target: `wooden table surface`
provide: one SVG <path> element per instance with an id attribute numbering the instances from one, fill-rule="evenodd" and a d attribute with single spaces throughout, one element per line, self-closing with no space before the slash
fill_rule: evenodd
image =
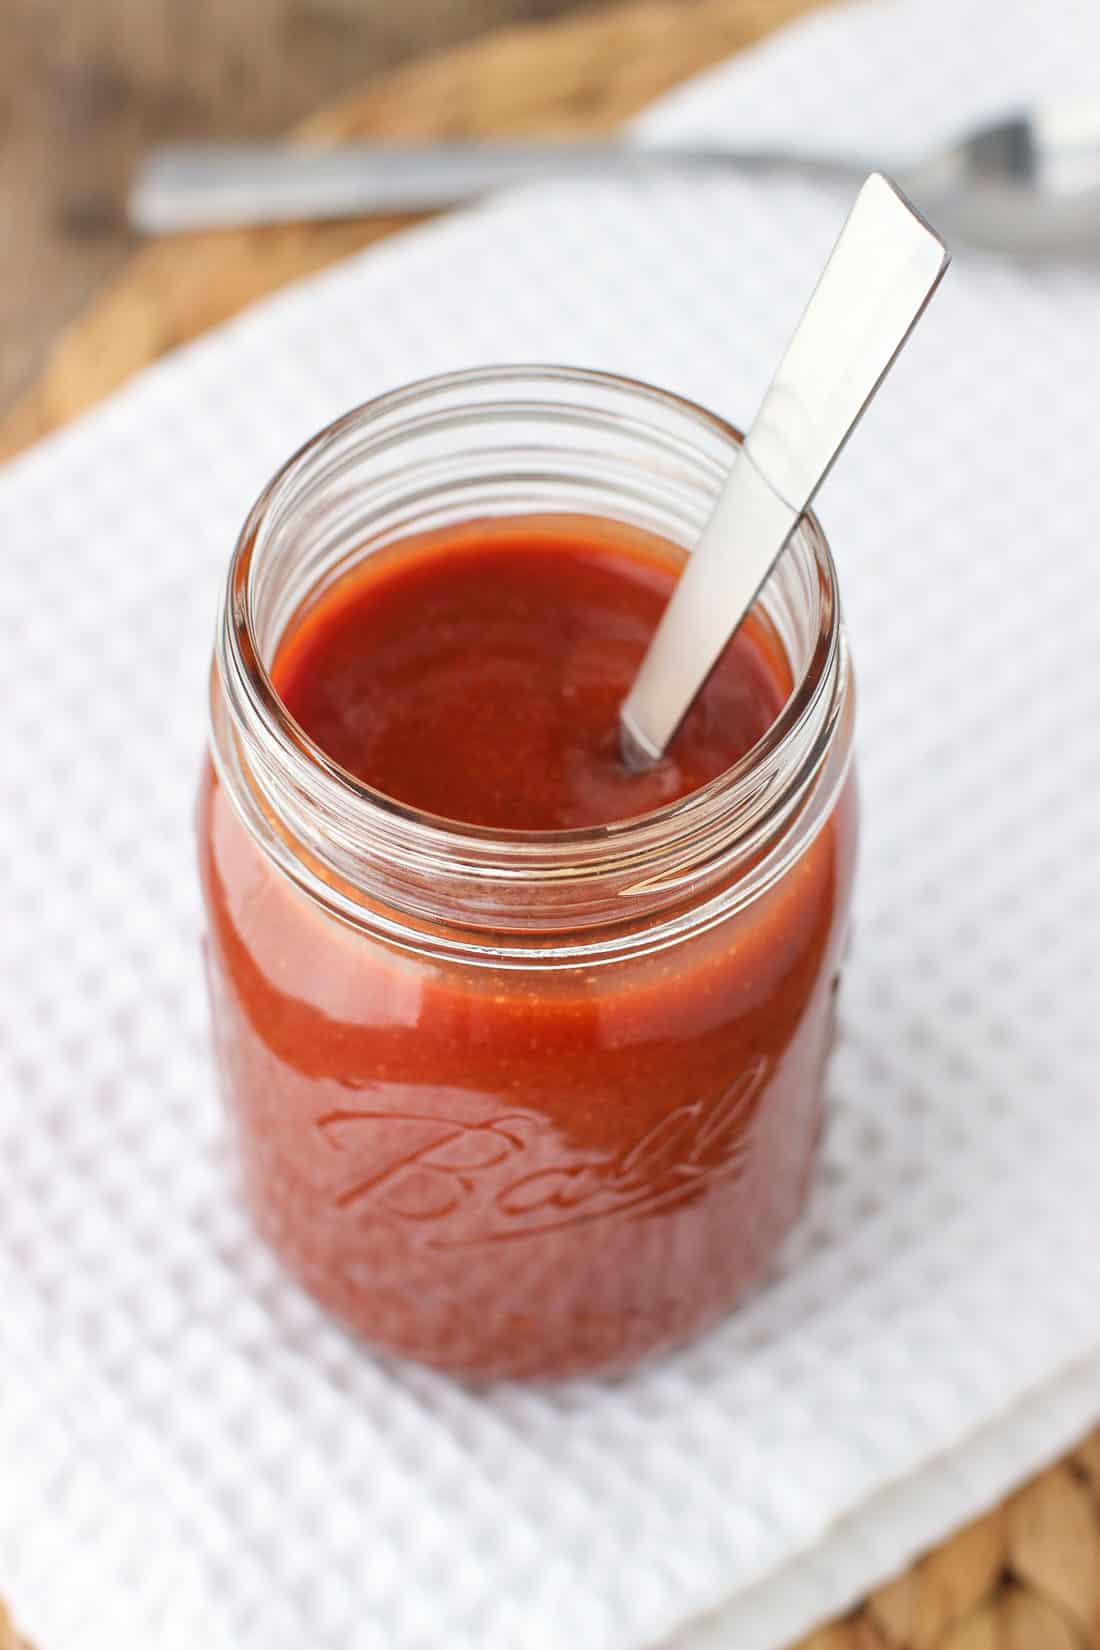
<path id="1" fill-rule="evenodd" d="M 0 0 L 0 413 L 28 385 L 59 332 L 121 268 L 136 246 L 123 215 L 126 185 L 138 155 L 154 141 L 177 137 L 224 137 L 276 134 L 332 99 L 403 61 L 510 23 L 581 11 L 593 0 L 74 0 Z"/>
<path id="2" fill-rule="evenodd" d="M 675 81 L 737 49 L 813 5 L 817 0 L 633 0 L 610 10 L 536 27 L 494 33 L 482 41 L 410 64 L 360 88 L 309 122 L 309 135 L 323 141 L 352 135 L 416 136 L 598 130 L 622 120 Z M 875 1593 L 848 1617 L 814 1634 L 801 1650 L 1100 1650 L 1100 1429 L 1060 1462 Z M 60 340 L 46 371 L 0 428 L 0 455 L 10 453 L 94 402 L 164 350 L 199 333 L 273 287 L 401 227 L 401 219 L 185 237 L 152 245 L 131 258 L 105 293 Z M 438 0 L 454 30 L 480 15 L 533 9 L 527 0 Z M 94 0 L 67 9 L 57 0 L 13 0 L 41 14 L 83 16 Z M 341 35 L 354 0 L 331 0 L 327 26 Z M 193 18 L 231 10 L 235 0 L 191 0 Z M 152 0 L 96 0 L 101 14 L 113 6 L 122 18 Z M 15 1650 L 18 1642 L 0 1604 L 0 1650 Z M 300 20 L 288 29 L 305 27 L 291 0 L 276 0 L 269 13 Z M 429 16 L 429 0 L 400 0 L 407 17 Z M 288 49 L 284 33 L 266 71 L 276 85 L 279 55 Z M 303 48 L 304 72 L 322 74 L 316 60 Z M 13 256 L 0 237 L 0 258 Z"/>

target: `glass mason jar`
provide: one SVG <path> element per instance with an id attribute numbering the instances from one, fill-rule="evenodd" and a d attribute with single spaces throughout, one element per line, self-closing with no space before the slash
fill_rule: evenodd
<path id="1" fill-rule="evenodd" d="M 217 1063 L 239 1146 L 247 1199 L 260 1231 L 313 1296 L 376 1344 L 472 1376 L 538 1376 L 623 1367 L 710 1325 L 764 1274 L 805 1199 L 822 1120 L 822 1086 L 855 857 L 856 799 L 850 768 L 854 701 L 832 557 L 815 519 L 806 517 L 759 600 L 789 666 L 791 692 L 776 721 L 746 756 L 708 786 L 646 815 L 591 829 L 530 833 L 475 828 L 417 812 L 359 782 L 312 743 L 281 703 L 267 670 L 289 621 L 359 560 L 412 535 L 491 517 L 598 518 L 688 548 L 699 536 L 741 439 L 724 421 L 670 394 L 611 376 L 555 367 L 468 371 L 401 389 L 354 412 L 314 438 L 277 475 L 251 512 L 232 558 L 211 676 L 212 741 L 199 799 L 199 843 Z"/>

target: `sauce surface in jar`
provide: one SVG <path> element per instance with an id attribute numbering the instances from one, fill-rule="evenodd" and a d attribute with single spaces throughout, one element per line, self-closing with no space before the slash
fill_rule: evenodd
<path id="1" fill-rule="evenodd" d="M 492 829 L 546 831 L 584 828 L 646 813 L 709 783 L 747 752 L 773 723 L 790 690 L 789 670 L 776 637 L 751 614 L 693 704 L 663 762 L 645 773 L 629 773 L 618 756 L 618 713 L 678 575 L 677 563 L 620 535 L 564 536 L 560 527 L 476 525 L 415 549 L 371 558 L 312 606 L 279 647 L 271 674 L 287 708 L 326 754 L 369 785 L 418 810 Z"/>
<path id="2" fill-rule="evenodd" d="M 379 1344 L 476 1376 L 553 1375 L 626 1365 L 711 1323 L 761 1276 L 802 1205 L 819 1132 L 822 1079 L 854 852 L 852 784 L 791 863 L 743 907 L 649 951 L 644 944 L 560 966 L 453 960 L 335 920 L 286 879 L 247 831 L 211 768 L 201 793 L 200 846 L 210 929 L 211 986 L 220 1059 L 257 1223 L 293 1271 L 330 1309 Z M 617 753 L 617 712 L 676 580 L 679 553 L 646 533 L 565 517 L 469 524 L 370 555 L 298 612 L 276 648 L 269 674 L 286 708 L 328 759 L 407 808 L 492 831 L 556 832 L 623 823 L 689 796 L 746 755 L 774 722 L 793 688 L 786 654 L 771 624 L 755 612 L 724 653 L 662 763 L 644 775 L 625 772 Z"/>

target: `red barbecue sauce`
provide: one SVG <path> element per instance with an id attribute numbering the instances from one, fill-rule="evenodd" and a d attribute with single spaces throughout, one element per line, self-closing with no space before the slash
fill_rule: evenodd
<path id="1" fill-rule="evenodd" d="M 746 907 L 677 945 L 592 966 L 508 969 L 419 954 L 337 922 L 275 870 L 208 769 L 200 804 L 201 863 L 210 922 L 211 985 L 219 1052 L 256 1221 L 293 1271 L 331 1309 L 377 1343 L 471 1375 L 548 1375 L 625 1365 L 710 1323 L 760 1276 L 803 1201 L 819 1128 L 822 1078 L 854 851 L 855 797 L 849 784 L 828 822 L 781 878 Z M 754 613 L 722 657 L 660 766 L 629 774 L 618 759 L 616 715 L 678 574 L 677 552 L 659 539 L 585 518 L 536 518 L 451 528 L 368 558 L 315 599 L 289 625 L 270 668 L 277 694 L 327 757 L 406 807 L 491 830 L 550 832 L 624 821 L 689 795 L 749 752 L 778 715 L 792 688 L 786 657 L 772 627 Z"/>

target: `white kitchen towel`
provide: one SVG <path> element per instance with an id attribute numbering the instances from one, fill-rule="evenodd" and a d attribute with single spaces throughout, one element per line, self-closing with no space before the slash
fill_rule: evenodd
<path id="1" fill-rule="evenodd" d="M 867 1588 L 1063 1447 L 1100 1414 L 1100 597 L 1100 273 L 1019 265 L 962 249 L 922 328 L 820 499 L 841 571 L 860 683 L 865 840 L 824 1162 L 811 1207 L 768 1288 L 702 1342 L 620 1381 L 473 1393 L 441 1376 L 371 1355 L 324 1318 L 254 1240 L 235 1200 L 207 1046 L 189 808 L 205 723 L 205 673 L 219 583 L 244 510 L 281 457 L 330 416 L 403 380 L 488 360 L 561 359 L 651 378 L 746 422 L 845 214 L 844 191 L 727 176 L 525 191 L 405 237 L 291 290 L 166 363 L 0 475 L 0 707 L 4 728 L 0 856 L 0 1587 L 43 1650 L 652 1650 L 771 1650 Z M 900 154 L 1021 99 L 1090 88 L 1100 54 L 1096 0 L 881 0 L 815 16 L 670 98 L 646 123 L 668 136 L 704 131 Z"/>

